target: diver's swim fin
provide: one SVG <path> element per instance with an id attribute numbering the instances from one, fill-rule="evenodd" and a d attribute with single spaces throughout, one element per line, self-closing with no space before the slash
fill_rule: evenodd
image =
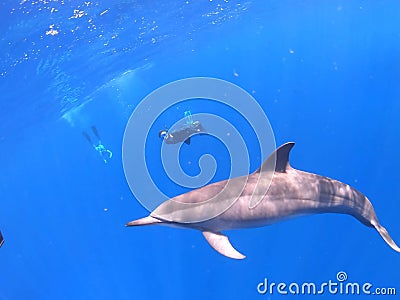
<path id="1" fill-rule="evenodd" d="M 96 126 L 92 126 L 91 128 L 94 134 L 97 138 L 98 140 L 102 140 L 101 139 L 100 137 L 97 129 Z"/>
<path id="2" fill-rule="evenodd" d="M 87 139 L 90 144 L 94 144 L 93 143 L 88 133 L 84 132 L 82 132 L 83 136 Z"/>
<path id="3" fill-rule="evenodd" d="M 190 145 L 191 139 L 190 137 L 184 141 L 185 144 Z"/>
<path id="4" fill-rule="evenodd" d="M 0 248 L 3 244 L 4 242 L 4 239 L 0 230 Z"/>

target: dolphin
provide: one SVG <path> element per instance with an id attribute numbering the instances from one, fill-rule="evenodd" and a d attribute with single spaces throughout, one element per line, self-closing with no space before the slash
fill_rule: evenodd
<path id="1" fill-rule="evenodd" d="M 387 244 L 396 251 L 400 253 L 400 250 L 387 231 L 379 222 L 373 207 L 369 199 L 356 189 L 342 182 L 322 176 L 298 170 L 291 167 L 289 163 L 289 153 L 294 145 L 292 141 L 281 146 L 272 153 L 258 170 L 249 175 L 231 179 L 231 189 L 236 185 L 244 184 L 242 188 L 232 205 L 214 217 L 196 222 L 187 222 L 181 216 L 199 213 L 198 207 L 190 205 L 186 208 L 176 209 L 175 203 L 187 204 L 204 203 L 201 209 L 208 209 L 212 211 L 215 203 L 206 201 L 223 190 L 228 183 L 228 180 L 213 183 L 167 200 L 155 209 L 149 216 L 129 222 L 125 226 L 137 226 L 157 224 L 183 228 L 190 228 L 200 230 L 207 241 L 216 251 L 225 256 L 235 259 L 242 259 L 246 257 L 232 246 L 227 236 L 221 232 L 225 230 L 258 227 L 272 224 L 290 217 L 310 214 L 327 213 L 337 213 L 351 215 L 368 227 L 375 228 Z M 271 182 L 259 181 L 257 189 L 255 183 L 263 172 L 272 172 Z M 274 169 L 263 168 L 271 164 L 272 160 L 274 164 Z M 256 200 L 256 205 L 250 205 L 250 199 Z M 229 198 L 229 193 L 222 193 L 224 198 Z"/>

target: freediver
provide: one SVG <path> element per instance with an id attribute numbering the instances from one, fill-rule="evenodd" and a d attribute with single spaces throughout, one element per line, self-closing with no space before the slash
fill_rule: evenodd
<path id="1" fill-rule="evenodd" d="M 0 230 L 0 247 L 3 245 L 4 241 L 3 235 L 2 234 Z"/>
<path id="2" fill-rule="evenodd" d="M 175 144 L 181 142 L 183 142 L 190 146 L 190 140 L 192 135 L 201 133 L 205 134 L 206 132 L 199 120 L 195 121 L 194 122 L 190 111 L 185 111 L 184 115 L 187 123 L 180 128 L 171 132 L 165 129 L 159 131 L 159 137 L 163 139 L 166 144 Z"/>
<path id="3" fill-rule="evenodd" d="M 111 159 L 113 154 L 112 153 L 110 150 L 106 149 L 104 145 L 102 144 L 100 136 L 96 127 L 97 126 L 91 126 L 92 131 L 98 141 L 97 145 L 94 143 L 93 142 L 90 136 L 86 131 L 82 132 L 83 135 L 94 148 L 97 152 L 98 151 L 104 162 L 105 163 L 107 163 L 109 159 Z"/>

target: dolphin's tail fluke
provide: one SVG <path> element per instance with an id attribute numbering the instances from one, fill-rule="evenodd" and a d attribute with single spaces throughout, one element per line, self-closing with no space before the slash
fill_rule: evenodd
<path id="1" fill-rule="evenodd" d="M 379 233 L 381 236 L 390 247 L 394 250 L 398 252 L 400 252 L 400 248 L 394 241 L 391 237 L 386 229 L 377 222 L 376 221 L 372 221 L 371 223 Z"/>
<path id="2" fill-rule="evenodd" d="M 151 216 L 148 216 L 146 217 L 132 221 L 127 223 L 126 226 L 138 226 L 151 225 L 155 224 L 162 223 L 162 221 Z"/>

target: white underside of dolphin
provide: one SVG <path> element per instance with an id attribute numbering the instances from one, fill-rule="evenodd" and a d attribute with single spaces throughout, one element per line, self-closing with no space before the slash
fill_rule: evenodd
<path id="1" fill-rule="evenodd" d="M 230 180 L 230 184 L 243 185 L 243 189 L 228 208 L 218 215 L 200 222 L 187 222 L 188 218 L 208 210 L 213 212 L 215 204 L 207 201 L 226 186 L 228 181 L 217 182 L 175 197 L 165 202 L 158 207 L 147 217 L 132 221 L 126 224 L 127 226 L 160 225 L 196 229 L 202 231 L 204 237 L 213 248 L 224 256 L 236 259 L 242 259 L 246 257 L 235 249 L 231 244 L 227 236 L 222 233 L 223 230 L 248 228 L 269 225 L 290 217 L 308 214 L 327 213 L 338 213 L 352 215 L 366 226 L 375 228 L 388 245 L 396 251 L 400 252 L 399 248 L 384 227 L 380 225 L 373 207 L 368 198 L 355 189 L 344 183 L 325 177 L 292 168 L 289 163 L 289 153 L 295 143 L 287 143 L 276 149 L 258 170 L 252 174 Z M 190 204 L 187 209 L 176 209 L 176 202 Z M 268 177 L 273 181 L 264 182 L 259 177 L 264 173 L 270 172 Z M 264 166 L 271 165 L 271 160 L 276 161 L 275 169 L 272 173 Z M 225 201 L 230 194 L 224 192 L 220 201 Z"/>

